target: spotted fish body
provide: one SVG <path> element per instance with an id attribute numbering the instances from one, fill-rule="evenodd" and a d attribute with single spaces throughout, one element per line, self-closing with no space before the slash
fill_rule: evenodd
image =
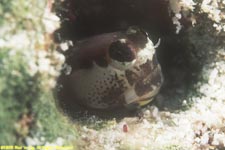
<path id="1" fill-rule="evenodd" d="M 72 68 L 71 74 L 67 75 L 63 75 L 62 88 L 69 89 L 72 96 L 71 100 L 88 107 L 98 109 L 112 109 L 118 107 L 141 106 L 150 102 L 158 92 L 162 84 L 163 80 L 161 69 L 156 57 L 154 45 L 148 37 L 141 31 L 132 29 L 125 32 L 117 32 L 100 35 L 77 43 L 68 56 L 68 63 Z"/>

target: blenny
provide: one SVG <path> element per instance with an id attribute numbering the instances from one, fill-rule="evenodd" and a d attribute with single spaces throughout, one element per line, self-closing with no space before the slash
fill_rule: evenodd
<path id="1" fill-rule="evenodd" d="M 149 39 L 148 34 L 139 28 L 135 27 L 130 27 L 125 31 L 115 32 L 98 35 L 76 42 L 72 48 L 70 48 L 66 54 L 66 63 L 71 69 L 70 74 L 66 73 L 64 68 L 58 80 L 58 97 L 67 97 L 67 105 L 79 104 L 86 107 L 97 109 L 110 110 L 121 107 L 128 108 L 139 107 L 148 104 L 156 95 L 158 93 L 163 82 L 163 77 L 160 65 L 157 59 L 155 47 L 152 41 Z"/>

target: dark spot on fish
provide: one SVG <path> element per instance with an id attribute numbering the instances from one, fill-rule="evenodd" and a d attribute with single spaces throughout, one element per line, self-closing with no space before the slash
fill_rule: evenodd
<path id="1" fill-rule="evenodd" d="M 140 96 L 141 96 L 148 93 L 149 92 L 150 92 L 155 89 L 152 88 L 153 85 L 157 87 L 158 87 L 162 84 L 163 78 L 161 73 L 159 72 L 161 71 L 159 67 L 158 67 L 156 68 L 151 72 L 151 76 L 146 76 L 144 79 L 144 77 L 138 81 L 137 82 L 135 86 L 135 90 L 137 95 Z"/>
<path id="2" fill-rule="evenodd" d="M 136 66 L 133 68 L 137 71 L 140 71 L 140 68 Z"/>
<path id="3" fill-rule="evenodd" d="M 111 107 L 113 106 L 113 107 L 121 105 L 122 104 L 120 103 L 125 101 L 125 96 L 123 95 L 124 91 L 124 89 L 122 88 L 115 88 L 113 87 L 109 89 L 110 90 L 105 91 L 105 95 L 102 97 L 102 101 L 103 101 Z"/>
<path id="4" fill-rule="evenodd" d="M 144 79 L 137 81 L 136 85 L 135 86 L 135 91 L 138 96 L 143 96 L 143 95 L 148 93 L 149 92 L 153 90 L 151 86 L 153 84 L 149 83 L 145 84 L 143 81 Z"/>
<path id="5" fill-rule="evenodd" d="M 133 85 L 138 78 L 138 75 L 130 70 L 126 70 L 125 72 L 126 78 L 129 84 L 132 85 Z"/>
<path id="6" fill-rule="evenodd" d="M 151 73 L 152 69 L 153 69 L 151 64 L 152 64 L 150 60 L 148 58 L 146 62 L 147 63 L 145 63 L 141 65 L 140 66 L 141 70 L 144 72 L 144 76 L 145 76 Z"/>

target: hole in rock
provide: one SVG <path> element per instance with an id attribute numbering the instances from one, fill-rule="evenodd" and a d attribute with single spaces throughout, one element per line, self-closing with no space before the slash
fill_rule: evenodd
<path id="1" fill-rule="evenodd" d="M 188 38 L 188 34 L 186 30 L 181 30 L 180 34 L 175 33 L 176 28 L 172 22 L 171 15 L 169 12 L 169 6 L 168 1 L 164 0 L 64 0 L 63 2 L 59 1 L 55 3 L 55 11 L 61 20 L 61 27 L 55 31 L 54 36 L 55 42 L 58 43 L 64 42 L 68 40 L 75 42 L 95 35 L 124 30 L 131 26 L 137 26 L 147 31 L 152 41 L 156 44 L 159 38 L 161 42 L 158 48 L 156 48 L 158 59 L 161 65 L 165 81 L 158 96 L 156 98 L 152 103 L 153 103 L 162 109 L 167 108 L 171 110 L 181 109 L 182 105 L 182 101 L 174 100 L 177 97 L 185 97 L 187 95 L 189 87 L 195 80 L 195 76 L 199 68 L 193 60 L 195 53 L 195 48 L 192 43 L 189 42 Z M 65 113 L 73 118 L 80 117 L 90 114 L 94 114 L 103 117 L 118 117 L 134 115 L 136 113 L 121 109 L 114 110 L 104 112 L 95 110 L 88 109 L 79 105 L 72 97 L 73 93 L 70 88 L 64 87 L 62 91 L 60 89 L 62 82 L 67 82 L 62 73 L 58 80 L 58 84 L 56 88 L 57 94 L 57 102 L 59 106 Z M 96 102 L 99 101 L 93 97 Z M 66 51 L 70 53 L 70 49 Z M 67 60 L 66 63 L 70 63 Z M 87 66 L 89 65 L 87 61 Z"/>

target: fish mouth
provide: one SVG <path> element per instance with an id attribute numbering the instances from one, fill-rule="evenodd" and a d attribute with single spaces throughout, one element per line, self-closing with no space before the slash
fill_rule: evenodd
<path id="1" fill-rule="evenodd" d="M 139 106 L 143 107 L 142 106 L 146 105 L 152 101 L 153 99 L 153 97 L 147 99 L 136 101 L 138 102 L 135 102 L 139 104 Z"/>
<path id="2" fill-rule="evenodd" d="M 130 110 L 132 110 L 137 109 L 150 103 L 154 98 L 155 97 L 152 97 L 145 99 L 133 102 L 129 104 L 125 105 L 126 108 Z"/>

